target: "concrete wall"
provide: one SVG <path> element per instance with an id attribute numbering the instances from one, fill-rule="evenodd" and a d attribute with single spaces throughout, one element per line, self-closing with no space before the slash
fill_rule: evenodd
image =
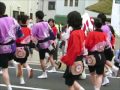
<path id="1" fill-rule="evenodd" d="M 6 14 L 10 16 L 13 16 L 13 11 L 18 11 L 23 12 L 27 15 L 29 15 L 29 13 L 33 13 L 34 18 L 33 16 L 33 18 L 35 22 L 35 18 L 34 14 L 36 11 L 37 9 L 38 11 L 37 0 L 0 0 L 0 1 L 5 3 L 6 7 Z"/>
<path id="2" fill-rule="evenodd" d="M 56 7 L 58 5 L 55 5 L 55 10 L 48 10 L 48 5 L 49 1 L 55 1 L 55 4 L 57 0 L 44 0 L 44 4 L 43 9 L 45 15 L 47 15 L 43 18 L 46 20 L 48 20 L 50 18 L 54 18 L 55 15 L 57 10 Z M 58 0 L 60 1 L 62 0 Z"/>
<path id="3" fill-rule="evenodd" d="M 115 49 L 120 49 L 120 36 L 116 36 L 116 38 Z"/>
<path id="4" fill-rule="evenodd" d="M 66 15 L 70 12 L 75 10 L 80 12 L 82 14 L 85 12 L 89 13 L 91 17 L 92 16 L 95 17 L 99 14 L 97 13 L 85 10 L 85 6 L 86 7 L 93 4 L 97 2 L 99 0 L 79 0 L 78 8 L 77 6 L 76 8 L 74 4 L 71 8 L 69 5 L 69 1 L 71 0 L 68 0 L 68 6 L 64 6 L 64 0 L 0 0 L 0 1 L 5 3 L 7 8 L 6 10 L 6 14 L 10 15 L 8 16 L 13 16 L 13 12 L 14 10 L 16 11 L 20 10 L 19 11 L 25 12 L 25 14 L 29 15 L 29 13 L 33 13 L 34 18 L 33 16 L 34 23 L 36 19 L 35 18 L 35 12 L 38 10 L 43 10 L 43 12 L 44 12 L 46 16 L 45 15 L 44 19 L 47 20 L 50 18 L 54 18 L 55 15 Z M 54 1 L 56 2 L 55 9 L 56 10 L 48 10 L 48 2 L 50 1 Z M 74 2 L 76 1 L 74 0 L 73 0 Z"/>
<path id="5" fill-rule="evenodd" d="M 80 12 L 81 14 L 84 13 L 84 9 L 85 5 L 84 6 L 85 2 L 84 4 L 85 1 L 83 0 L 79 0 L 79 2 L 78 7 L 75 7 L 73 2 L 73 4 L 72 8 L 70 5 L 69 7 L 69 1 L 71 0 L 68 0 L 68 6 L 64 6 L 64 0 L 57 0 L 56 7 L 56 14 L 59 15 L 66 15 L 70 12 L 75 10 Z M 76 0 L 72 0 L 74 1 Z"/>

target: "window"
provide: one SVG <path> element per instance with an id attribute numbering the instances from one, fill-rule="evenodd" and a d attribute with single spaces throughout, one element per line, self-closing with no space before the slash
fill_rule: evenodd
<path id="1" fill-rule="evenodd" d="M 13 17 L 17 20 L 19 13 L 19 11 L 13 11 Z"/>
<path id="2" fill-rule="evenodd" d="M 73 6 L 73 0 L 70 0 L 70 6 Z"/>
<path id="3" fill-rule="evenodd" d="M 20 12 L 20 15 L 24 15 L 24 12 Z"/>
<path id="4" fill-rule="evenodd" d="M 79 0 L 75 0 L 75 5 L 77 8 Z"/>
<path id="5" fill-rule="evenodd" d="M 120 0 L 115 0 L 116 5 L 117 4 L 120 4 Z"/>
<path id="6" fill-rule="evenodd" d="M 55 2 L 51 1 L 48 3 L 48 10 L 55 10 Z"/>
<path id="7" fill-rule="evenodd" d="M 68 0 L 65 0 L 64 2 L 64 6 L 68 6 Z"/>
<path id="8" fill-rule="evenodd" d="M 33 13 L 30 13 L 30 19 L 33 19 Z"/>

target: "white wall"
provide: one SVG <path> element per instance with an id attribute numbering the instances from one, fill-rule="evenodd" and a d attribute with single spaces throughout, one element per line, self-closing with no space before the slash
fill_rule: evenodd
<path id="1" fill-rule="evenodd" d="M 18 7 L 21 9 L 19 10 L 25 12 L 25 14 L 27 14 L 29 10 L 28 9 L 28 0 L 0 0 L 6 4 L 6 14 L 8 14 L 10 16 L 14 15 L 13 14 L 14 9 L 16 11 L 18 11 Z"/>
<path id="2" fill-rule="evenodd" d="M 78 7 L 75 7 L 74 4 L 71 8 L 69 5 L 69 1 L 68 4 L 68 6 L 64 6 L 64 0 L 0 0 L 0 1 L 5 3 L 7 8 L 6 10 L 6 14 L 10 15 L 8 16 L 13 16 L 13 10 L 14 10 L 18 11 L 18 7 L 20 7 L 20 11 L 26 12 L 24 13 L 28 15 L 30 14 L 28 13 L 33 13 L 33 17 L 34 23 L 36 19 L 35 18 L 35 12 L 38 10 L 43 10 L 43 12 L 44 12 L 46 16 L 45 15 L 44 19 L 47 20 L 50 18 L 54 18 L 55 15 L 66 15 L 70 12 L 75 10 L 81 13 L 82 15 L 85 12 L 89 13 L 90 16 L 96 17 L 99 14 L 97 13 L 85 10 L 85 6 L 86 7 L 90 5 L 94 4 L 98 2 L 98 0 L 79 0 L 79 2 Z M 48 10 L 48 2 L 51 1 L 56 1 L 55 10 Z M 76 0 L 72 0 L 74 1 Z"/>
<path id="3" fill-rule="evenodd" d="M 20 11 L 25 12 L 26 15 L 29 15 L 29 13 L 33 13 L 34 18 L 33 16 L 34 22 L 35 20 L 35 16 L 34 15 L 36 11 L 38 8 L 37 4 L 37 0 L 0 0 L 0 1 L 5 3 L 6 7 L 6 14 L 10 16 L 13 16 L 13 11 Z M 18 8 L 19 6 L 19 10 Z"/>
<path id="4" fill-rule="evenodd" d="M 100 0 L 79 0 L 79 2 L 78 7 L 73 7 L 75 6 L 70 7 L 69 4 L 69 3 L 68 1 L 68 6 L 64 6 L 64 0 L 56 0 L 57 4 L 56 2 L 56 14 L 59 15 L 66 15 L 70 12 L 74 10 L 75 10 L 81 13 L 82 14 L 86 13 L 85 12 L 89 14 L 90 16 L 95 17 L 99 14 L 98 13 L 86 10 L 85 9 L 85 8 L 98 2 Z M 110 15 L 107 15 L 107 17 L 110 17 Z M 71 0 L 68 0 L 69 2 Z M 72 0 L 74 1 L 76 0 Z"/>
<path id="5" fill-rule="evenodd" d="M 25 1 L 29 1 L 29 5 L 28 3 L 29 7 L 29 13 L 33 13 L 33 21 L 36 22 L 36 19 L 35 14 L 38 9 L 39 11 L 39 0 L 23 0 Z"/>
<path id="6" fill-rule="evenodd" d="M 41 3 L 44 3 L 42 4 L 43 6 L 42 5 L 40 10 L 42 10 L 43 9 L 43 11 L 46 16 L 44 17 L 44 20 L 48 20 L 49 18 L 54 18 L 55 15 L 56 13 L 56 10 L 57 10 L 56 7 L 55 7 L 55 10 L 48 10 L 48 3 L 49 3 L 49 1 L 55 1 L 55 4 L 57 0 L 44 0 L 44 2 L 41 2 Z M 55 5 L 55 6 L 57 6 Z M 60 0 L 59 0 L 60 1 Z"/>
<path id="7" fill-rule="evenodd" d="M 84 8 L 85 6 L 84 3 L 85 1 L 84 0 L 79 0 L 79 4 L 78 4 L 78 7 L 75 7 L 73 3 L 73 6 L 71 7 L 69 6 L 69 2 L 68 2 L 68 6 L 64 6 L 64 0 L 57 0 L 57 3 L 56 3 L 56 13 L 57 15 L 67 15 L 70 12 L 75 10 L 79 12 L 82 14 L 84 13 Z M 69 1 L 69 0 L 68 1 Z"/>

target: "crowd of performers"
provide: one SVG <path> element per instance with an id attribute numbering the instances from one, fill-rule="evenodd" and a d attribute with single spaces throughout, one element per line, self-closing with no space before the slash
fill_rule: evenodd
<path id="1" fill-rule="evenodd" d="M 115 35 L 113 27 L 109 24 L 107 23 L 107 19 L 104 13 L 99 13 L 96 19 L 91 18 L 86 14 L 82 16 L 79 12 L 75 11 L 70 12 L 67 16 L 67 25 L 61 28 L 60 25 L 56 26 L 55 23 L 54 19 L 49 19 L 48 22 L 43 20 L 45 14 L 41 11 L 37 11 L 35 14 L 36 18 L 36 23 L 34 24 L 30 22 L 28 26 L 28 21 L 29 17 L 26 15 L 19 15 L 17 21 L 12 17 L 5 15 L 6 7 L 4 3 L 0 2 L 0 66 L 1 70 L 0 72 L 3 76 L 3 80 L 7 87 L 7 90 L 12 90 L 12 88 L 9 77 L 8 68 L 8 63 L 11 62 L 16 68 L 16 74 L 20 79 L 20 84 L 25 84 L 25 83 L 22 66 L 26 68 L 28 72 L 28 78 L 32 78 L 34 73 L 33 74 L 33 69 L 27 64 L 28 56 L 33 54 L 33 49 L 37 50 L 39 53 L 40 62 L 40 66 L 42 70 L 42 75 L 41 75 L 36 78 L 48 78 L 47 73 L 48 72 L 56 72 L 56 69 L 61 67 L 62 62 L 66 65 L 66 69 L 64 74 L 63 77 L 65 79 L 65 83 L 68 87 L 68 90 L 85 90 L 84 86 L 82 87 L 77 81 L 80 77 L 84 79 L 86 78 L 85 70 L 85 66 L 89 66 L 88 67 L 90 74 L 90 79 L 93 85 L 94 90 L 100 90 L 101 86 L 104 85 L 111 83 L 110 82 L 107 76 L 112 75 L 117 76 L 120 66 L 120 50 L 115 50 Z M 46 65 L 49 60 L 52 67 L 51 71 L 47 71 L 47 67 Z M 59 50 L 62 50 L 62 54 L 58 59 Z M 113 59 L 115 63 L 111 63 Z"/>

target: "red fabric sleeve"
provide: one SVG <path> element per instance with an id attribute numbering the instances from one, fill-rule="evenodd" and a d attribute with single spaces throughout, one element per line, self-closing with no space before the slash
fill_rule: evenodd
<path id="1" fill-rule="evenodd" d="M 80 55 L 82 51 L 84 39 L 84 34 L 83 33 L 81 34 L 77 32 L 73 31 L 71 35 L 70 36 L 68 43 L 68 46 L 66 55 L 61 58 L 61 61 L 67 65 L 70 66 L 73 64 L 77 56 L 81 56 Z M 82 38 L 81 39 L 81 37 L 82 37 Z"/>
<path id="2" fill-rule="evenodd" d="M 56 27 L 54 27 L 56 26 L 52 27 L 53 32 L 56 37 L 57 35 L 57 31 L 58 31 Z"/>
<path id="3" fill-rule="evenodd" d="M 85 42 L 85 46 L 89 51 L 91 49 L 94 43 L 93 41 L 95 40 L 91 39 L 92 37 L 93 39 L 93 36 L 91 32 L 89 32 Z"/>
<path id="4" fill-rule="evenodd" d="M 26 37 L 31 36 L 31 30 L 30 29 L 26 27 L 22 27 L 21 30 L 22 28 L 22 32 L 24 36 L 22 37 L 17 39 L 16 42 L 17 43 L 23 42 L 21 41 L 24 40 Z"/>
<path id="5" fill-rule="evenodd" d="M 107 41 L 106 38 L 106 34 L 102 33 L 104 32 L 100 32 L 92 31 L 94 32 L 89 32 L 89 33 L 86 39 L 85 43 L 85 47 L 89 50 L 90 50 L 98 43 L 103 41 Z"/>

